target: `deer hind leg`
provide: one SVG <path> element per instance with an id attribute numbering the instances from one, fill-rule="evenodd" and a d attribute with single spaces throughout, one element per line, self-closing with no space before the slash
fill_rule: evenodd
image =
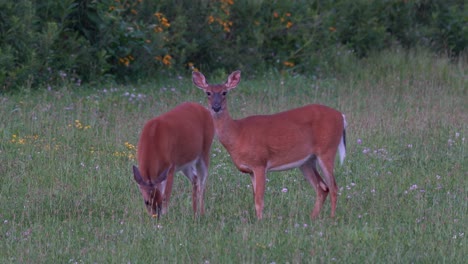
<path id="1" fill-rule="evenodd" d="M 335 216 L 337 200 L 338 187 L 335 180 L 334 173 L 334 166 L 335 154 L 337 153 L 333 153 L 329 155 L 323 155 L 320 157 L 318 159 L 319 164 L 323 173 L 325 177 L 324 178 L 327 185 L 329 189 L 331 201 L 331 215 L 332 219 Z"/>
<path id="2" fill-rule="evenodd" d="M 192 206 L 194 214 L 195 216 L 197 212 L 197 199 L 199 191 L 198 177 L 196 169 L 196 165 L 194 164 L 182 170 L 183 174 L 189 179 L 192 184 Z"/>
<path id="3" fill-rule="evenodd" d="M 314 208 L 311 214 L 311 218 L 313 219 L 317 218 L 325 201 L 328 194 L 329 189 L 321 177 L 317 170 L 317 162 L 315 158 L 312 158 L 309 160 L 300 167 L 300 169 L 306 179 L 314 188 L 316 192 L 316 199 Z"/>
<path id="4" fill-rule="evenodd" d="M 204 159 L 201 159 L 197 164 L 197 171 L 198 175 L 197 179 L 198 181 L 197 185 L 198 185 L 197 199 L 198 205 L 198 209 L 201 216 L 205 213 L 204 202 L 204 197 L 206 184 L 206 180 L 208 176 L 208 165 Z"/>
<path id="5" fill-rule="evenodd" d="M 253 174 L 251 176 L 252 183 L 253 185 L 254 199 L 257 218 L 258 219 L 262 219 L 263 215 L 264 201 L 264 196 L 266 180 L 266 169 L 263 167 L 259 168 L 257 168 L 253 170 Z"/>

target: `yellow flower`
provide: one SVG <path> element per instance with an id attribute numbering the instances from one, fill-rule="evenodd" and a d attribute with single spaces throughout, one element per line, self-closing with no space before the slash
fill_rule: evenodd
<path id="1" fill-rule="evenodd" d="M 136 147 L 132 144 L 128 142 L 125 142 L 124 145 L 128 148 L 126 149 L 132 150 L 136 150 Z"/>
<path id="2" fill-rule="evenodd" d="M 286 25 L 286 29 L 287 27 L 288 29 L 292 27 L 293 25 L 293 23 L 289 21 L 288 21 Z"/>
<path id="3" fill-rule="evenodd" d="M 83 126 L 79 120 L 75 120 L 75 127 L 78 129 L 82 129 L 83 127 Z"/>

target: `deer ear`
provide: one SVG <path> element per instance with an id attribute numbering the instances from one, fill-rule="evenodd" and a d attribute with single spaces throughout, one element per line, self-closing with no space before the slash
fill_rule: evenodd
<path id="1" fill-rule="evenodd" d="M 238 70 L 230 74 L 225 85 L 227 86 L 225 87 L 229 90 L 233 89 L 239 84 L 241 75 L 241 71 Z"/>
<path id="2" fill-rule="evenodd" d="M 135 165 L 133 165 L 133 169 L 134 179 L 139 185 L 143 185 L 145 184 L 138 169 Z"/>
<path id="3" fill-rule="evenodd" d="M 195 86 L 196 86 L 201 89 L 205 90 L 208 86 L 208 84 L 205 77 L 202 73 L 198 72 L 193 72 L 192 75 L 192 80 Z"/>

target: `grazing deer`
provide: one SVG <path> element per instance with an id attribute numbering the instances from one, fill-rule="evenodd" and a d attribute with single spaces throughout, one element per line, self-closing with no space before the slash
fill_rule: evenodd
<path id="1" fill-rule="evenodd" d="M 150 120 L 146 123 L 142 131 L 137 150 L 137 156 L 139 167 L 133 166 L 134 179 L 137 183 L 144 200 L 148 213 L 154 217 L 166 213 L 172 189 L 173 177 L 177 171 L 181 171 L 191 182 L 193 187 L 192 202 L 194 214 L 204 214 L 204 203 L 203 199 L 210 158 L 210 150 L 214 134 L 214 125 L 209 111 L 204 107 L 195 103 L 183 103 L 168 112 Z"/>
<path id="2" fill-rule="evenodd" d="M 262 218 L 266 177 L 267 171 L 280 171 L 299 167 L 305 178 L 316 189 L 316 197 L 315 206 L 311 214 L 312 219 L 317 217 L 329 192 L 331 197 L 331 217 L 335 216 L 338 189 L 334 176 L 334 162 L 338 148 L 342 164 L 345 156 L 345 130 L 346 122 L 343 115 L 338 111 L 323 105 L 310 105 L 271 115 L 256 115 L 237 120 L 232 119 L 228 111 L 226 97 L 227 93 L 239 84 L 241 71 L 234 71 L 224 84 L 208 84 L 203 74 L 199 72 L 193 72 L 192 79 L 194 84 L 206 92 L 211 110 L 217 136 L 230 155 L 235 165 L 240 171 L 251 175 L 256 213 L 258 219 Z M 317 169 L 317 163 L 320 165 L 324 178 L 321 177 Z"/>

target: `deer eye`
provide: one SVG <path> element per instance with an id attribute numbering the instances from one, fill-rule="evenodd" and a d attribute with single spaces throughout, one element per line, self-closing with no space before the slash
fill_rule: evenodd
<path id="1" fill-rule="evenodd" d="M 145 201 L 145 205 L 148 206 L 150 205 L 150 202 L 146 200 Z"/>
<path id="2" fill-rule="evenodd" d="M 211 96 L 211 92 L 206 92 L 207 97 L 208 96 Z"/>
<path id="3" fill-rule="evenodd" d="M 224 97 L 227 93 L 227 91 L 223 91 L 222 94 Z"/>

